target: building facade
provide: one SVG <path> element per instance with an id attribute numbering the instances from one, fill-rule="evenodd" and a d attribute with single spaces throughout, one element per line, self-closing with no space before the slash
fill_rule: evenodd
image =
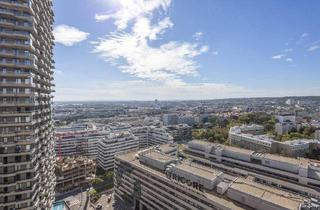
<path id="1" fill-rule="evenodd" d="M 82 128 L 82 127 L 77 130 L 68 131 L 64 128 L 60 128 L 56 129 L 55 136 L 55 150 L 58 157 L 79 155 L 84 156 L 88 156 L 92 158 L 96 158 L 98 153 L 98 143 L 104 139 L 110 133 L 103 130 L 99 130 L 95 128 L 86 128 L 88 127 Z"/>
<path id="2" fill-rule="evenodd" d="M 191 140 L 192 138 L 192 127 L 186 124 L 178 124 L 180 125 L 176 125 L 168 126 L 168 131 L 173 137 L 174 142 L 186 142 Z"/>
<path id="3" fill-rule="evenodd" d="M 174 125 L 178 124 L 178 115 L 176 114 L 164 114 L 163 117 L 163 124 L 166 126 L 170 125 Z"/>
<path id="4" fill-rule="evenodd" d="M 230 210 L 245 209 L 272 210 L 311 209 L 312 204 L 316 209 L 320 204 L 312 203 L 311 199 L 254 181 L 250 177 L 244 178 L 225 173 L 213 167 L 209 167 L 194 163 L 191 163 L 188 159 L 182 160 L 166 155 L 152 148 L 148 150 L 136 151 L 116 156 L 115 161 L 115 202 L 126 206 L 126 209 L 161 209 L 165 210 L 178 209 L 197 209 L 201 210 L 212 209 Z"/>
<path id="5" fill-rule="evenodd" d="M 99 142 L 98 146 L 98 150 L 97 163 L 101 168 L 107 171 L 108 170 L 112 170 L 114 167 L 114 157 L 116 154 L 134 149 L 138 149 L 139 147 L 139 139 L 130 132 L 126 131 L 120 131 L 118 132 L 114 132 L 108 135 L 106 138 Z"/>
<path id="6" fill-rule="evenodd" d="M 263 152 L 276 154 L 280 154 L 284 156 L 295 157 L 304 157 L 309 150 L 320 146 L 320 141 L 315 139 L 300 139 L 285 141 L 280 142 L 266 135 L 260 135 L 263 133 L 255 131 L 252 126 L 240 126 L 230 127 L 229 134 L 229 144 L 231 145 L 240 147 L 246 149 L 252 150 L 258 152 Z M 261 130 L 260 128 L 259 130 L 263 131 L 263 125 Z M 247 131 L 250 130 L 250 132 Z"/>
<path id="7" fill-rule="evenodd" d="M 300 159 L 292 158 L 266 153 L 260 153 L 250 150 L 210 143 L 203 141 L 197 141 L 195 140 L 188 143 L 188 145 L 183 152 L 187 157 L 198 163 L 209 166 L 219 168 L 226 171 L 244 176 L 248 176 L 249 175 L 263 182 L 298 193 L 305 196 L 314 197 L 320 200 L 320 175 L 319 177 L 320 167 L 319 162 L 308 159 Z"/>
<path id="8" fill-rule="evenodd" d="M 53 127 L 51 113 L 51 98 L 53 75 L 53 52 L 54 40 L 52 32 L 53 20 L 52 0 L 0 0 L 0 7 L 0 130 L 0 210 L 19 209 L 50 209 L 54 199 L 54 189 L 55 185 L 54 164 L 55 158 L 53 144 Z"/>
<path id="9" fill-rule="evenodd" d="M 169 133 L 165 127 L 147 126 L 140 126 L 142 127 L 138 127 L 132 128 L 132 132 L 137 138 L 138 136 L 139 144 L 139 148 L 143 148 L 151 146 L 164 144 L 173 143 L 173 138 L 170 133 Z"/>
<path id="10" fill-rule="evenodd" d="M 89 185 L 89 181 L 95 176 L 96 169 L 96 165 L 95 161 L 86 157 L 76 156 L 78 157 L 67 157 L 59 158 L 56 163 L 55 172 L 57 179 L 56 192 L 61 193 L 81 187 L 86 187 Z"/>

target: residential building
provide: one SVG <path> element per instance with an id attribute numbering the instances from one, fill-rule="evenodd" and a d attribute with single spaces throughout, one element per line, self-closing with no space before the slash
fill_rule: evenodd
<path id="1" fill-rule="evenodd" d="M 298 128 L 296 122 L 296 116 L 291 114 L 283 114 L 281 115 L 277 115 L 276 118 L 278 121 L 275 126 L 275 131 L 277 135 L 281 135 L 288 134 L 291 130 L 296 129 Z"/>
<path id="2" fill-rule="evenodd" d="M 169 126 L 167 127 L 169 132 L 173 137 L 174 142 L 179 142 L 184 141 L 184 142 L 192 140 L 192 127 L 186 124 L 181 124 L 177 125 Z"/>
<path id="3" fill-rule="evenodd" d="M 120 153 L 134 149 L 138 149 L 139 147 L 139 138 L 133 135 L 132 132 L 126 131 L 117 131 L 119 132 L 114 132 L 105 137 L 106 138 L 99 142 L 98 147 L 97 163 L 102 169 L 107 170 L 112 170 L 114 167 L 114 156 L 119 153 Z"/>
<path id="4" fill-rule="evenodd" d="M 255 135 L 251 133 L 260 134 L 262 132 L 254 131 L 247 132 L 247 129 L 242 129 L 246 127 L 244 125 L 240 127 L 239 126 L 231 127 L 229 133 L 229 141 L 230 145 L 237 146 L 246 149 L 253 150 L 257 152 L 264 152 L 278 154 L 291 157 L 304 157 L 306 153 L 309 149 L 313 148 L 318 145 L 320 145 L 320 141 L 313 139 L 302 139 L 292 140 L 280 142 L 272 138 L 267 135 Z M 263 125 L 261 130 L 263 132 Z"/>
<path id="5" fill-rule="evenodd" d="M 164 114 L 163 117 L 163 123 L 165 126 L 174 125 L 178 124 L 178 115 L 176 114 Z"/>
<path id="6" fill-rule="evenodd" d="M 196 120 L 194 116 L 190 115 L 181 115 L 183 116 L 179 116 L 178 119 L 178 124 L 186 124 L 190 126 L 194 126 L 196 124 Z"/>
<path id="7" fill-rule="evenodd" d="M 115 201 L 127 206 L 127 209 L 218 209 L 226 210 L 249 209 L 267 210 L 272 209 L 311 209 L 311 206 L 319 208 L 318 199 L 311 199 L 292 192 L 285 191 L 265 184 L 259 183 L 249 177 L 245 178 L 226 173 L 214 167 L 206 166 L 191 162 L 191 160 L 181 160 L 164 154 L 153 148 L 141 151 L 134 151 L 125 154 L 117 155 L 115 159 Z"/>
<path id="8" fill-rule="evenodd" d="M 51 112 L 51 95 L 53 83 L 53 52 L 54 40 L 52 32 L 54 19 L 52 0 L 0 0 L 0 7 L 0 112 L 0 210 L 21 209 L 50 209 L 54 200 L 54 192 L 55 182 L 54 167 L 55 157 L 53 145 L 53 128 Z"/>
<path id="9" fill-rule="evenodd" d="M 55 150 L 58 157 L 79 155 L 84 156 L 88 156 L 95 159 L 98 153 L 98 143 L 108 135 L 109 131 L 97 129 L 96 125 L 92 124 L 73 124 L 69 126 L 57 127 L 55 134 Z"/>
<path id="10" fill-rule="evenodd" d="M 279 123 L 281 123 L 290 122 L 295 124 L 296 122 L 296 116 L 292 114 L 279 114 L 281 115 L 277 115 L 275 116 Z"/>
<path id="11" fill-rule="evenodd" d="M 63 157 L 58 159 L 56 163 L 55 172 L 57 178 L 56 193 L 62 193 L 82 187 L 88 187 L 89 181 L 95 177 L 96 169 L 96 164 L 94 160 L 86 157 L 79 156 L 75 157 Z"/>
<path id="12" fill-rule="evenodd" d="M 241 126 L 235 126 L 230 128 L 229 135 L 229 141 L 230 145 L 233 145 L 248 149 L 255 150 L 253 151 L 267 152 L 271 152 L 272 143 L 274 140 L 265 135 L 262 135 L 264 130 L 264 127 L 259 125 L 243 125 Z M 260 134 L 261 135 L 256 135 L 256 134 Z"/>
<path id="13" fill-rule="evenodd" d="M 296 124 L 291 122 L 285 122 L 283 123 L 276 123 L 275 128 L 275 133 L 278 135 L 282 135 L 287 134 L 294 129 L 296 129 Z"/>
<path id="14" fill-rule="evenodd" d="M 147 126 L 140 126 L 142 127 L 138 127 L 132 128 L 132 132 L 137 138 L 138 136 L 139 144 L 139 148 L 143 148 L 151 146 L 164 144 L 173 143 L 173 138 L 170 134 L 165 127 Z"/>
<path id="15" fill-rule="evenodd" d="M 291 140 L 282 142 L 274 141 L 273 140 L 271 151 L 269 152 L 279 154 L 286 156 L 293 157 L 304 157 L 309 150 L 320 146 L 320 142 L 319 140 L 305 139 L 298 139 L 296 140 Z"/>

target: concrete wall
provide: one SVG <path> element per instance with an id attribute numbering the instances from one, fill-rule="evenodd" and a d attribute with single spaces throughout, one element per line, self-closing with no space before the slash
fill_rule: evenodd
<path id="1" fill-rule="evenodd" d="M 241 153 L 231 150 L 227 149 L 229 148 L 224 148 L 223 152 L 223 156 L 235 159 L 244 161 L 249 162 L 251 161 L 251 154 L 249 153 Z"/>
<path id="2" fill-rule="evenodd" d="M 279 169 L 285 171 L 291 172 L 294 173 L 298 173 L 299 171 L 299 165 L 293 164 L 286 162 L 284 162 L 272 159 L 264 158 L 262 160 L 262 165 L 273 168 Z"/>

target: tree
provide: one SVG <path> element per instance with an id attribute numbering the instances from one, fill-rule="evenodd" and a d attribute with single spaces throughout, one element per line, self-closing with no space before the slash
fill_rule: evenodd
<path id="1" fill-rule="evenodd" d="M 97 191 L 94 189 L 90 189 L 89 194 L 92 198 L 93 197 L 97 195 Z"/>
<path id="2" fill-rule="evenodd" d="M 113 180 L 114 174 L 114 172 L 113 171 L 109 171 L 105 173 L 105 176 L 104 176 L 106 180 Z"/>
<path id="3" fill-rule="evenodd" d="M 103 180 L 99 178 L 95 178 L 93 179 L 89 182 L 93 185 L 96 185 L 102 183 L 103 181 Z"/>

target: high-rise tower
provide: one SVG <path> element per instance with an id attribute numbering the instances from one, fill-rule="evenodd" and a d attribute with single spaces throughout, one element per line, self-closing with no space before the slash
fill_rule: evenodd
<path id="1" fill-rule="evenodd" d="M 54 189 L 55 185 L 54 166 L 55 157 L 53 145 L 51 107 L 51 89 L 53 78 L 53 38 L 52 29 L 53 21 L 52 0 L 0 0 L 0 210 L 23 209 L 50 209 L 54 198 Z"/>

